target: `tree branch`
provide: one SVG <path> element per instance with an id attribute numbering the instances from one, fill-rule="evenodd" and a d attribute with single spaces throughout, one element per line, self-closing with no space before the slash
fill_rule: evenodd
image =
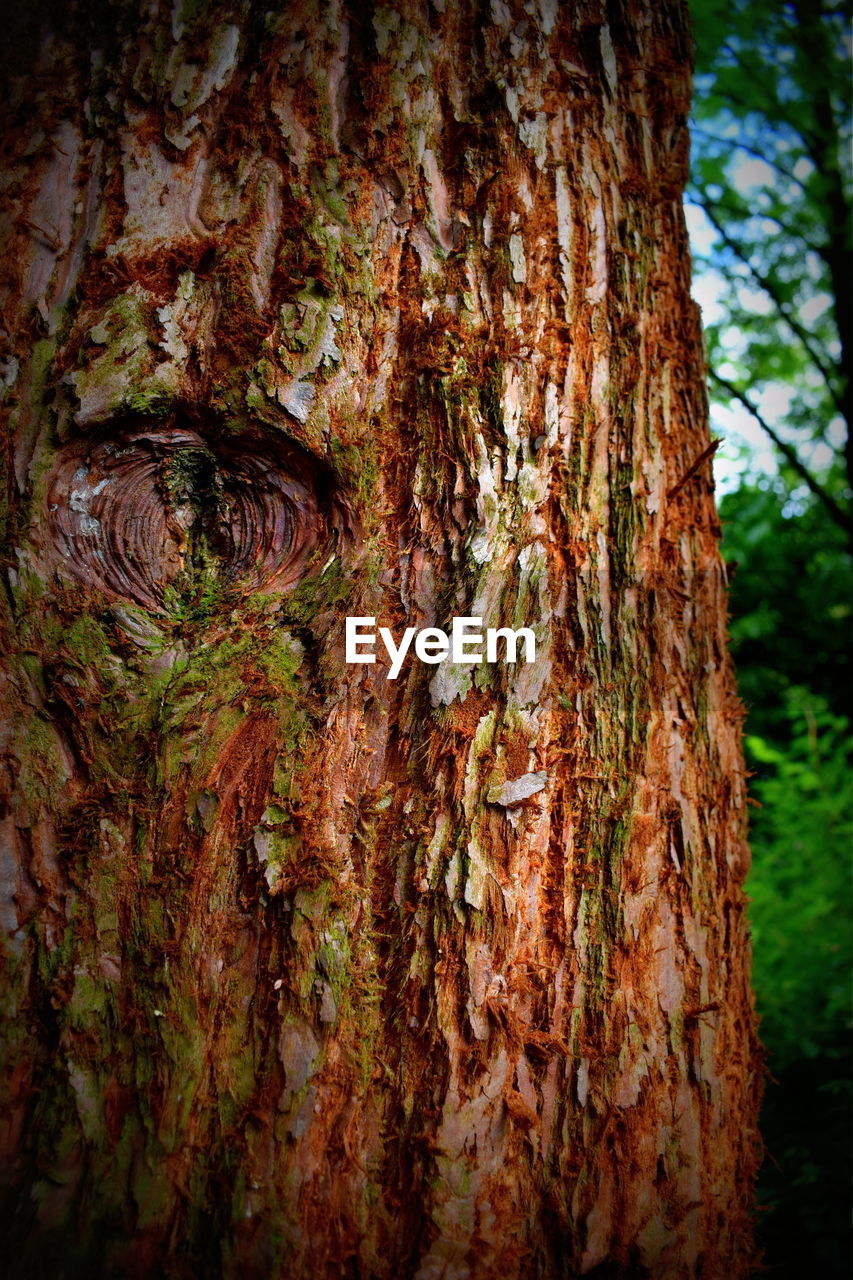
<path id="1" fill-rule="evenodd" d="M 845 406 L 843 397 L 834 385 L 834 369 L 825 363 L 822 354 L 815 349 L 810 335 L 792 313 L 778 292 L 772 280 L 758 271 L 738 243 L 727 231 L 712 211 L 713 203 L 703 205 L 704 212 L 724 243 L 746 267 L 752 279 L 768 296 L 776 307 L 781 318 L 800 342 L 815 366 L 821 374 L 838 411 L 843 414 L 850 430 L 850 423 L 845 412 Z"/>
<path id="2" fill-rule="evenodd" d="M 700 136 L 729 150 L 740 150 L 759 159 L 780 174 L 806 194 L 804 183 L 799 179 L 788 169 L 762 151 L 741 140 L 722 137 L 698 126 L 694 125 L 691 130 L 692 136 Z"/>
<path id="3" fill-rule="evenodd" d="M 713 380 L 746 409 L 767 435 L 814 495 L 825 507 L 833 522 L 845 531 L 848 537 L 853 541 L 853 519 L 804 465 L 793 447 L 780 437 L 742 390 L 711 368 L 708 373 Z"/>
<path id="4" fill-rule="evenodd" d="M 788 114 L 787 104 L 775 94 L 763 93 L 765 105 L 762 110 L 729 89 L 717 90 L 718 97 L 727 98 L 747 113 L 762 111 L 768 121 L 777 121 L 791 129 L 792 133 L 800 138 L 808 151 L 816 136 L 806 125 L 801 111 L 797 117 Z M 731 57 L 747 78 L 754 82 L 756 75 L 756 64 L 742 55 L 730 42 L 726 41 L 721 47 Z M 802 106 L 802 99 L 798 105 Z"/>

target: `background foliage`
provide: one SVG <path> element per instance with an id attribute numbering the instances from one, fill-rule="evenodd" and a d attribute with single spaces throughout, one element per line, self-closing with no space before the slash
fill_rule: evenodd
<path id="1" fill-rule="evenodd" d="M 728 465 L 721 471 L 725 555 L 732 565 L 731 632 L 747 716 L 745 747 L 751 772 L 753 869 L 749 880 L 756 989 L 769 1072 L 762 1120 L 768 1152 L 762 1177 L 760 1237 L 771 1276 L 848 1275 L 849 1219 L 851 877 L 853 684 L 850 667 L 851 614 L 850 285 L 852 280 L 849 23 L 846 6 L 774 0 L 693 0 L 697 66 L 691 198 L 694 206 L 697 293 L 705 305 L 713 425 L 727 436 Z"/>

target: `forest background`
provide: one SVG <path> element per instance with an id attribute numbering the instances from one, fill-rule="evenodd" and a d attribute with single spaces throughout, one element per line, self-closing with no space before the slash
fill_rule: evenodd
<path id="1" fill-rule="evenodd" d="M 702 306 L 709 360 L 712 430 L 721 442 L 715 462 L 725 557 L 731 568 L 730 627 L 745 715 L 745 748 L 750 771 L 752 868 L 748 885 L 754 953 L 754 981 L 768 1068 L 762 1126 L 767 1152 L 759 1189 L 759 1235 L 771 1276 L 847 1275 L 850 1168 L 851 752 L 851 486 L 851 283 L 851 67 L 848 5 L 804 0 L 693 0 L 696 63 L 689 218 L 694 252 L 694 293 Z"/>

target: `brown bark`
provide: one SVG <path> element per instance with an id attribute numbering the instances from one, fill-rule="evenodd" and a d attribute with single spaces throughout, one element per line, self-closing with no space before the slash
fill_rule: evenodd
<path id="1" fill-rule="evenodd" d="M 393 1277 L 738 1276 L 748 1273 L 759 1079 L 741 885 L 747 860 L 738 706 L 725 641 L 725 585 L 712 492 L 701 348 L 681 206 L 687 149 L 689 35 L 681 3 L 344 5 L 124 7 L 96 30 L 73 5 L 55 18 L 32 70 L 12 78 L 5 299 L 8 574 L 3 623 L 8 653 L 3 919 L 7 932 L 4 1170 L 9 1238 L 23 1275 Z M 429 667 L 409 657 L 400 676 L 343 662 L 344 617 L 372 616 L 396 633 L 470 615 L 537 631 L 535 664 Z M 533 773 L 545 784 L 514 806 L 505 785 Z"/>

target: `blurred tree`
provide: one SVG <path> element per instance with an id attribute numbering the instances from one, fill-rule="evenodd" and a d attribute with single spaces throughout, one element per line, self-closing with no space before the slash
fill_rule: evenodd
<path id="1" fill-rule="evenodd" d="M 773 0 L 693 0 L 697 58 L 691 199 L 700 206 L 714 234 L 707 258 L 723 276 L 722 319 L 706 326 L 712 396 L 718 403 L 743 406 L 774 442 L 787 468 L 822 502 L 833 521 L 851 533 L 849 487 L 853 481 L 853 455 L 850 448 L 852 327 L 849 287 L 853 274 L 851 219 L 849 17 L 846 4 Z"/>
<path id="2" fill-rule="evenodd" d="M 847 1138 L 851 1113 L 849 972 L 851 951 L 850 838 L 853 809 L 851 775 L 849 640 L 853 576 L 842 534 L 818 500 L 811 499 L 796 510 L 783 476 L 774 482 L 750 483 L 723 497 L 724 551 L 738 562 L 731 589 L 732 637 L 741 691 L 748 708 L 745 752 L 751 772 L 753 865 L 748 884 L 754 954 L 753 975 L 771 1076 L 762 1109 L 762 1130 L 769 1153 L 760 1178 L 761 1238 L 770 1274 L 778 1279 L 805 1275 L 846 1276 L 849 1253 L 848 1195 L 850 1158 Z"/>
<path id="3" fill-rule="evenodd" d="M 771 1078 L 761 1115 L 768 1152 L 759 1190 L 766 1264 L 774 1277 L 847 1275 L 850 1088 L 849 1074 L 850 860 L 853 685 L 850 676 L 851 395 L 851 219 L 849 9 L 839 3 L 769 0 L 692 0 L 697 51 L 690 197 L 705 216 L 704 254 L 694 254 L 697 276 L 713 279 L 718 305 L 706 328 L 713 417 L 744 409 L 775 444 L 779 472 L 773 477 L 749 476 L 721 501 L 725 557 L 735 563 L 730 599 L 732 640 L 747 718 L 745 748 L 751 779 L 753 868 L 749 879 L 755 986 Z"/>
<path id="4" fill-rule="evenodd" d="M 793 687 L 806 687 L 836 715 L 853 718 L 853 673 L 849 642 L 851 623 L 851 564 L 844 536 L 817 500 L 797 502 L 791 498 L 791 479 L 783 474 L 775 480 L 747 482 L 722 498 L 721 512 L 724 522 L 724 549 L 728 560 L 736 565 L 730 589 L 730 631 L 737 659 L 739 690 L 749 710 L 750 732 L 783 743 L 789 732 L 789 693 Z"/>
<path id="5" fill-rule="evenodd" d="M 853 578 L 842 536 L 816 500 L 802 512 L 785 515 L 785 489 L 747 484 L 722 499 L 726 552 L 739 560 L 731 591 L 731 636 L 739 671 L 740 690 L 749 710 L 745 745 L 753 772 L 751 791 L 758 804 L 751 822 L 751 836 L 757 855 L 750 881 L 754 947 L 754 977 L 761 999 L 763 1037 L 771 1052 L 774 1073 L 800 1056 L 813 1057 L 835 1044 L 846 1019 L 849 1001 L 845 977 L 849 964 L 850 920 L 843 907 L 849 899 L 850 860 L 845 854 L 851 818 L 850 737 L 851 687 L 848 646 Z"/>

